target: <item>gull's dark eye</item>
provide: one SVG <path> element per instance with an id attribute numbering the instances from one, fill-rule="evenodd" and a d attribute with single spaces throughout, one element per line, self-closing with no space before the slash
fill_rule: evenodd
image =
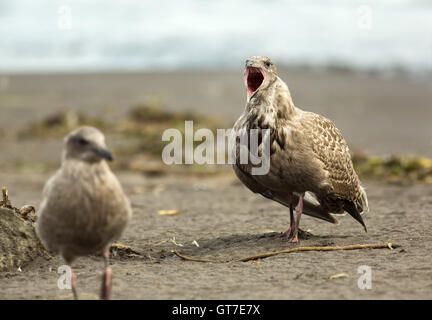
<path id="1" fill-rule="evenodd" d="M 87 140 L 83 138 L 80 138 L 77 140 L 78 144 L 79 144 L 83 146 L 88 144 L 89 142 Z"/>
<path id="2" fill-rule="evenodd" d="M 271 62 L 270 61 L 266 61 L 268 62 L 265 62 L 266 67 L 270 67 L 271 66 Z"/>

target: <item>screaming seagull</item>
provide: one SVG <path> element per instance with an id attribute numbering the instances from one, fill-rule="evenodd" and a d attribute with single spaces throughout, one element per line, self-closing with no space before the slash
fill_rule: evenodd
<path id="1" fill-rule="evenodd" d="M 362 218 L 361 214 L 369 210 L 367 196 L 354 169 L 347 144 L 339 131 L 330 120 L 320 115 L 302 110 L 294 105 L 287 85 L 278 77 L 275 65 L 268 57 L 255 56 L 246 60 L 245 83 L 247 90 L 247 103 L 244 111 L 233 127 L 233 133 L 236 137 L 241 136 L 241 132 L 245 132 L 250 136 L 251 129 L 258 131 L 258 150 L 263 152 L 265 137 L 269 137 L 270 166 L 268 173 L 259 175 L 253 173 L 254 164 L 240 161 L 241 142 L 237 138 L 231 151 L 236 158 L 233 168 L 238 178 L 251 190 L 290 208 L 290 227 L 282 234 L 291 242 L 297 242 L 301 213 L 336 224 L 338 222 L 332 214 L 349 214 L 367 230 Z M 265 136 L 263 129 L 269 132 L 269 136 Z M 249 153 L 251 147 L 247 145 Z"/>

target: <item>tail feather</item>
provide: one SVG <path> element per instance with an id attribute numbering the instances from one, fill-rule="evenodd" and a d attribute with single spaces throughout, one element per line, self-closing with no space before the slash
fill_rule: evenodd
<path id="1" fill-rule="evenodd" d="M 347 200 L 343 200 L 342 206 L 343 210 L 339 213 L 332 213 L 320 204 L 320 203 L 311 192 L 306 192 L 303 201 L 303 213 L 310 216 L 335 224 L 339 224 L 338 220 L 334 216 L 333 214 L 338 215 L 345 215 L 346 213 L 350 214 L 353 218 L 361 224 L 367 233 L 367 228 L 362 218 L 361 213 L 369 211 L 367 197 L 363 187 L 360 201 L 356 204 Z M 265 197 L 273 200 L 287 207 L 291 207 L 286 194 L 281 194 L 269 192 L 260 193 Z M 298 203 L 299 197 L 298 195 L 294 194 L 294 203 Z"/>

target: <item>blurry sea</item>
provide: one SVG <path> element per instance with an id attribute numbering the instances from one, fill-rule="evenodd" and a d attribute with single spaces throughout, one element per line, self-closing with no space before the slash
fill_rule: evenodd
<path id="1" fill-rule="evenodd" d="M 132 70 L 141 71 L 192 69 L 229 69 L 242 67 L 245 58 L 252 55 L 268 55 L 280 65 L 343 66 L 355 69 L 368 69 L 379 70 L 400 69 L 417 74 L 432 73 L 432 0 L 372 0 L 358 1 L 336 0 L 319 1 L 301 0 L 234 0 L 0 0 L 0 73 L 32 72 Z"/>

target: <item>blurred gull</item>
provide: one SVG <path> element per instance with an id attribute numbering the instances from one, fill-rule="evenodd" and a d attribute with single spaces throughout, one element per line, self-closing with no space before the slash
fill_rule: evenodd
<path id="1" fill-rule="evenodd" d="M 130 202 L 125 195 L 119 182 L 105 161 L 113 161 L 112 155 L 107 149 L 104 136 L 100 131 L 92 127 L 82 127 L 66 135 L 61 167 L 47 182 L 44 188 L 37 224 L 37 232 L 46 248 L 61 255 L 69 266 L 77 257 L 98 252 L 102 253 L 105 265 L 100 297 L 102 299 L 109 299 L 111 290 L 111 269 L 109 265 L 109 247 L 112 241 L 120 237 L 132 213 Z M 71 284 L 74 296 L 77 300 L 76 283 L 76 275 L 72 272 Z"/>

